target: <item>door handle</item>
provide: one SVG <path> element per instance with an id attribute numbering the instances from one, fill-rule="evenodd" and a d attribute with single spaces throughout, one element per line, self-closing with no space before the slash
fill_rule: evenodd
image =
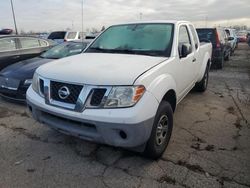
<path id="1" fill-rule="evenodd" d="M 196 62 L 196 58 L 193 58 L 192 62 Z"/>

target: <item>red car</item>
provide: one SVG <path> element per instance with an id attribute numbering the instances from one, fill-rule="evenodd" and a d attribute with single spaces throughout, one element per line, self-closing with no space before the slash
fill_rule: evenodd
<path id="1" fill-rule="evenodd" d="M 245 32 L 238 32 L 237 35 L 238 41 L 241 42 L 247 42 L 247 33 Z"/>

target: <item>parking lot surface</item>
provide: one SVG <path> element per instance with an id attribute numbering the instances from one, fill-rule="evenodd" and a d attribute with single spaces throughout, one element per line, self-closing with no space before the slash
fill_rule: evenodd
<path id="1" fill-rule="evenodd" d="M 241 43 L 223 70 L 212 70 L 210 74 L 209 89 L 203 94 L 192 91 L 178 106 L 174 118 L 174 129 L 170 143 L 162 158 L 156 161 L 146 159 L 135 153 L 112 147 L 92 143 L 58 133 L 34 121 L 28 114 L 25 106 L 13 104 L 0 99 L 0 187 L 90 187 L 151 187 L 218 187 L 241 188 L 250 187 L 250 49 L 247 45 Z"/>

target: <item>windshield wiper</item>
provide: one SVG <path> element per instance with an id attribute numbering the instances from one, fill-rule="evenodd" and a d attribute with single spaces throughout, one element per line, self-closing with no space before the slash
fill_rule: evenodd
<path id="1" fill-rule="evenodd" d="M 112 53 L 129 54 L 145 55 L 152 56 L 161 56 L 162 54 L 158 51 L 150 51 L 136 50 L 124 48 L 107 49 L 105 49 L 97 47 L 90 47 L 92 48 L 88 48 L 92 51 L 89 52 L 93 52 L 92 50 L 94 50 L 95 52 Z M 87 50 L 86 52 L 88 52 Z"/>
<path id="2" fill-rule="evenodd" d="M 92 47 L 88 49 L 99 51 L 106 51 L 108 49 L 105 49 L 97 47 Z"/>

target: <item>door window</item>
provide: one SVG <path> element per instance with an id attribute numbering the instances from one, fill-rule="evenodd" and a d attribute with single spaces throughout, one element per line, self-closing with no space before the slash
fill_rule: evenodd
<path id="1" fill-rule="evenodd" d="M 3 38 L 5 39 L 1 39 L 0 42 L 0 52 L 5 51 L 17 50 L 16 49 L 16 45 L 15 38 Z"/>
<path id="2" fill-rule="evenodd" d="M 198 43 L 199 39 L 198 38 L 195 30 L 193 26 L 191 25 L 189 25 L 189 26 L 191 30 L 192 35 L 194 40 L 194 44 L 196 49 L 198 48 Z"/>
<path id="3" fill-rule="evenodd" d="M 19 38 L 20 40 L 21 46 L 23 49 L 30 48 L 36 48 L 40 47 L 39 40 L 34 38 Z"/>
<path id="4" fill-rule="evenodd" d="M 181 49 L 183 44 L 190 44 L 191 47 L 191 43 L 189 34 L 187 28 L 187 26 L 183 26 L 185 25 L 181 26 L 180 26 L 179 30 L 179 34 L 178 45 L 179 54 L 181 54 Z"/>

